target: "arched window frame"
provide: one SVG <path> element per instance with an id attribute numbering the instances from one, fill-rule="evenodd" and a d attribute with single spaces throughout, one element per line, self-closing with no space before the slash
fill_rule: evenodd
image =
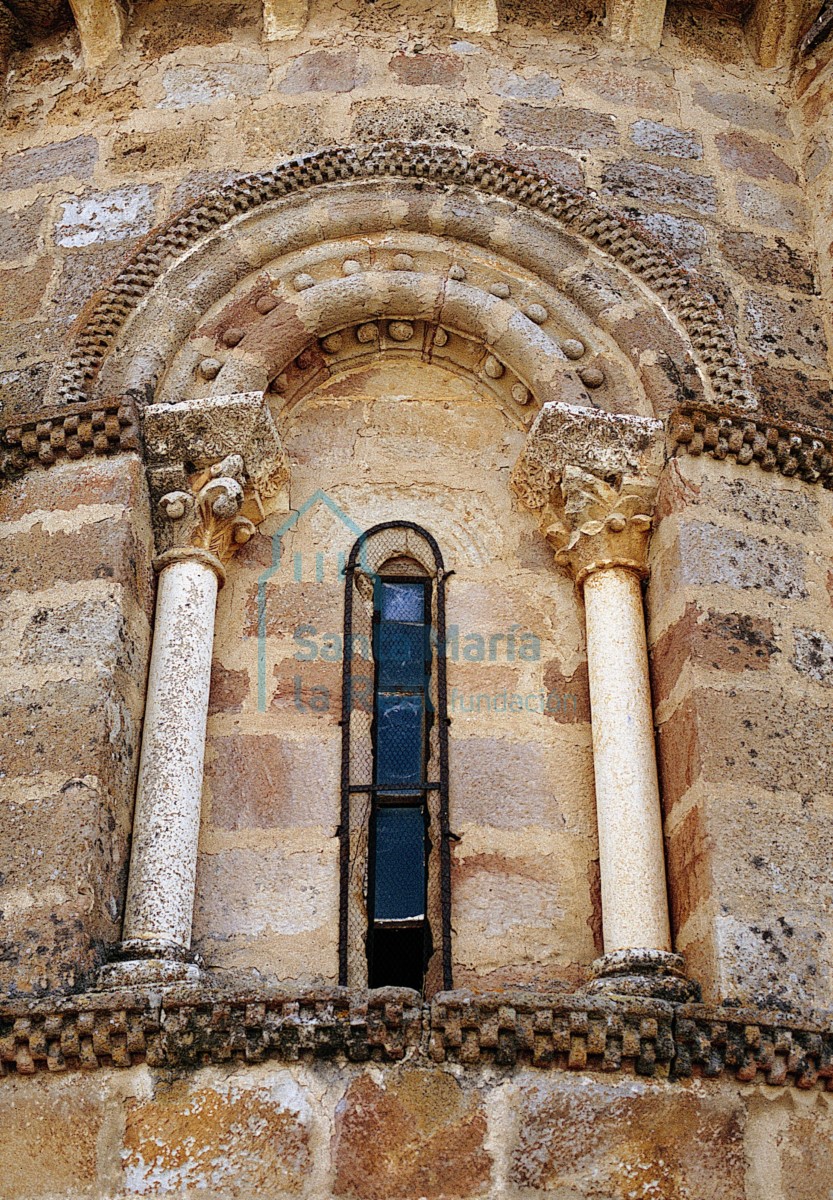
<path id="1" fill-rule="evenodd" d="M 421 563 L 435 585 L 432 589 L 433 662 L 436 678 L 434 705 L 436 717 L 436 754 L 429 757 L 427 772 L 434 777 L 426 781 L 428 797 L 432 791 L 438 798 L 436 813 L 439 835 L 436 858 L 439 870 L 439 930 L 432 928 L 432 936 L 440 935 L 439 958 L 443 990 L 453 987 L 451 940 L 451 873 L 449 807 L 449 776 L 446 647 L 445 585 L 448 576 L 438 543 L 430 533 L 416 523 L 405 521 L 387 521 L 373 526 L 358 538 L 351 551 L 345 568 L 344 659 L 342 686 L 342 717 L 341 792 L 339 838 L 340 885 L 339 908 L 339 982 L 343 987 L 352 982 L 349 967 L 351 944 L 356 938 L 350 927 L 351 894 L 351 873 L 354 863 L 351 829 L 355 827 L 354 797 L 372 795 L 370 780 L 356 782 L 352 777 L 350 750 L 354 751 L 357 734 L 354 719 L 354 620 L 358 573 L 373 575 L 367 568 L 369 552 L 381 535 L 388 534 L 392 553 L 381 555 L 380 564 L 397 556 L 408 556 L 408 549 L 395 547 L 396 535 L 407 545 L 409 533 L 422 542 L 430 555 L 429 563 Z"/>

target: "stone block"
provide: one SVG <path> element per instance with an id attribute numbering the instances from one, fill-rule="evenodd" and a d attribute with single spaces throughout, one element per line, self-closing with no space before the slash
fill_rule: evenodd
<path id="1" fill-rule="evenodd" d="M 228 669 L 215 657 L 211 667 L 211 676 L 209 700 L 209 716 L 221 712 L 240 712 L 249 693 L 250 679 L 248 671 L 244 670 Z"/>
<path id="2" fill-rule="evenodd" d="M 642 119 L 633 123 L 630 128 L 630 134 L 633 144 L 639 149 L 663 156 L 686 159 L 701 159 L 703 155 L 702 141 L 699 134 L 693 131 L 680 130 L 648 119 Z"/>
<path id="3" fill-rule="evenodd" d="M 368 68 L 362 63 L 359 51 L 351 48 L 342 50 L 314 50 L 294 58 L 287 72 L 277 85 L 278 90 L 286 94 L 301 94 L 309 92 L 343 93 L 355 90 L 367 82 L 370 76 Z"/>
<path id="4" fill-rule="evenodd" d="M 335 1175 L 333 1194 L 365 1200 L 448 1200 L 479 1195 L 489 1187 L 492 1158 L 484 1145 L 487 1130 L 485 1112 L 475 1093 L 469 1096 L 452 1074 L 435 1070 L 405 1069 L 378 1081 L 364 1074 L 351 1083 L 336 1109 L 336 1130 L 333 1148 Z"/>
<path id="5" fill-rule="evenodd" d="M 431 53 L 407 54 L 399 51 L 390 61 L 390 68 L 400 85 L 419 87 L 423 86 L 454 87 L 460 86 L 463 76 L 463 63 L 458 56 Z"/>
<path id="6" fill-rule="evenodd" d="M 163 98 L 158 104 L 159 108 L 181 111 L 191 107 L 206 105 L 225 100 L 233 100 L 239 97 L 258 97 L 267 88 L 269 73 L 267 66 L 253 63 L 226 63 L 201 66 L 177 66 L 167 69 L 162 75 Z"/>
<path id="7" fill-rule="evenodd" d="M 212 152 L 213 128 L 208 122 L 195 122 L 177 127 L 150 132 L 124 133 L 115 137 L 108 163 L 109 170 L 117 175 L 169 171 L 175 164 L 178 169 L 189 164 L 203 162 Z"/>
<path id="8" fill-rule="evenodd" d="M 760 283 L 784 286 L 796 291 L 812 293 L 815 288 L 813 265 L 808 256 L 801 250 L 788 244 L 783 238 L 776 237 L 771 245 L 764 239 L 752 233 L 736 230 L 727 230 L 720 235 L 719 248 L 727 262 L 749 279 Z"/>
<path id="9" fill-rule="evenodd" d="M 31 254 L 38 246 L 40 230 L 46 210 L 45 199 L 39 199 L 34 203 L 18 211 L 5 210 L 0 213 L 0 260 L 15 260 Z"/>
<path id="10" fill-rule="evenodd" d="M 833 394 L 827 378 L 811 378 L 800 370 L 794 371 L 778 368 L 770 364 L 757 363 L 752 366 L 752 378 L 760 396 L 763 411 L 784 418 L 824 428 L 829 426 L 833 417 Z"/>
<path id="11" fill-rule="evenodd" d="M 576 149 L 588 149 L 615 146 L 619 141 L 615 118 L 606 114 L 595 113 L 585 109 L 565 108 L 543 108 L 529 104 L 507 103 L 501 107 L 499 133 L 513 144 L 540 146 L 552 146 Z"/>
<path id="12" fill-rule="evenodd" d="M 773 537 L 754 537 L 738 531 L 723 528 L 711 522 L 691 521 L 681 525 L 677 550 L 681 564 L 679 582 L 683 586 L 723 585 L 741 590 L 762 590 L 781 599 L 801 598 L 807 595 L 805 579 L 806 554 L 802 549 Z"/>
<path id="13" fill-rule="evenodd" d="M 827 361 L 827 347 L 821 314 L 816 304 L 808 299 L 796 297 L 788 299 L 768 293 L 750 292 L 746 300 L 745 313 L 749 328 L 748 338 L 753 349 L 762 354 L 774 354 L 778 357 L 791 355 L 811 368 L 824 369 Z"/>
<path id="14" fill-rule="evenodd" d="M 269 734 L 240 734 L 209 737 L 205 778 L 211 800 L 208 824 L 223 829 L 243 829 L 317 826 L 334 828 L 338 824 L 339 764 L 339 747 L 334 736 L 325 742 L 317 729 L 316 735 L 294 741 Z"/>
<path id="15" fill-rule="evenodd" d="M 827 687 L 833 687 L 833 643 L 824 632 L 807 629 L 794 629 L 794 648 L 792 663 L 796 670 L 814 682 Z"/>
<path id="16" fill-rule="evenodd" d="M 473 102 L 460 102 L 443 98 L 401 106 L 388 99 L 356 102 L 351 108 L 352 117 L 351 138 L 358 142 L 374 142 L 395 139 L 414 141 L 459 141 L 470 144 L 477 140 L 483 120 L 480 106 Z"/>
<path id="17" fill-rule="evenodd" d="M 241 123 L 241 131 L 248 153 L 257 157 L 267 157 L 272 160 L 313 149 L 326 140 L 324 132 L 324 112 L 313 104 L 297 104 L 290 106 L 283 104 L 260 109 L 247 109 Z"/>
<path id="18" fill-rule="evenodd" d="M 655 705 L 669 698 L 686 663 L 694 669 L 706 668 L 736 674 L 767 669 L 775 655 L 780 653 L 771 620 L 740 613 L 726 613 L 701 609 L 696 603 L 688 603 L 682 617 L 665 631 L 653 647 L 651 653 L 652 688 Z"/>
<path id="19" fill-rule="evenodd" d="M 125 1195 L 156 1196 L 170 1195 L 247 1198 L 258 1195 L 295 1195 L 302 1191 L 313 1164 L 311 1137 L 312 1110 L 309 1098 L 288 1071 L 276 1071 L 258 1079 L 223 1079 L 204 1072 L 192 1080 L 158 1085 L 153 1099 L 129 1099 L 125 1107 L 122 1161 Z"/>
<path id="20" fill-rule="evenodd" d="M 636 72 L 632 74 L 603 65 L 596 61 L 590 66 L 581 67 L 576 76 L 576 81 L 579 86 L 614 106 L 641 109 L 657 109 L 665 115 L 674 112 L 679 106 L 678 94 L 670 84 L 656 75 Z"/>
<path id="21" fill-rule="evenodd" d="M 489 73 L 489 86 L 492 92 L 499 96 L 523 101 L 543 103 L 561 96 L 562 88 L 561 81 L 544 71 L 539 71 L 535 75 L 525 76 L 512 70 L 494 69 Z"/>
<path id="22" fill-rule="evenodd" d="M 18 267 L 11 270 L 0 271 L 0 321 L 9 322 L 25 321 L 35 316 L 41 306 L 51 278 L 54 263 L 50 257 L 42 257 L 29 269 Z"/>
<path id="23" fill-rule="evenodd" d="M 679 205 L 701 213 L 714 213 L 717 208 L 717 193 L 714 180 L 707 176 L 696 175 L 677 167 L 668 167 L 636 161 L 622 160 L 606 166 L 602 174 L 602 189 L 619 204 L 624 197 L 639 200 L 644 200 L 661 205 Z"/>
<path id="24" fill-rule="evenodd" d="M 804 229 L 807 218 L 803 202 L 794 192 L 783 193 L 750 181 L 742 181 L 737 184 L 736 193 L 739 207 L 744 216 L 761 224 L 786 233 L 801 233 Z"/>
<path id="25" fill-rule="evenodd" d="M 678 217 L 665 213 L 644 213 L 634 209 L 624 209 L 625 214 L 637 222 L 664 248 L 671 251 L 684 265 L 695 265 L 700 262 L 706 250 L 708 242 L 708 234 L 704 226 L 689 218 Z"/>
<path id="26" fill-rule="evenodd" d="M 708 112 L 735 126 L 764 131 L 788 142 L 792 137 L 783 105 L 773 96 L 760 91 L 753 96 L 747 93 L 723 91 L 710 91 L 703 83 L 695 82 L 693 90 L 694 102 Z"/>
<path id="27" fill-rule="evenodd" d="M 709 900 L 714 898 L 713 861 L 716 848 L 709 834 L 703 806 L 695 805 L 686 813 L 685 817 L 666 834 L 666 865 L 671 913 L 672 929 L 677 935 L 685 928 L 686 924 Z"/>
<path id="28" fill-rule="evenodd" d="M 732 170 L 738 170 L 757 179 L 774 179 L 783 183 L 794 184 L 798 181 L 797 173 L 767 144 L 750 134 L 737 130 L 716 135 L 715 142 L 722 164 Z"/>
<path id="29" fill-rule="evenodd" d="M 0 190 L 16 190 L 53 182 L 66 177 L 84 180 L 91 178 L 98 160 L 98 145 L 94 137 L 84 135 L 68 141 L 29 149 L 6 155 L 0 163 Z"/>
<path id="30" fill-rule="evenodd" d="M 154 222 L 155 190 L 146 184 L 89 195 L 63 202 L 61 215 L 55 229 L 55 238 L 58 245 L 65 247 L 79 247 L 128 238 L 136 238 L 149 231 Z"/>
<path id="31" fill-rule="evenodd" d="M 665 1088 L 640 1082 L 604 1083 L 594 1079 L 560 1076 L 518 1089 L 512 1099 L 519 1125 L 509 1156 L 509 1181 L 516 1186 L 561 1195 L 591 1195 L 599 1200 L 614 1200 L 627 1195 L 656 1196 L 668 1200 L 685 1200 L 695 1188 L 698 1200 L 745 1200 L 744 1109 L 736 1097 Z"/>
<path id="32" fill-rule="evenodd" d="M 555 182 L 567 187 L 578 189 L 583 188 L 585 181 L 584 169 L 578 156 L 572 153 L 554 149 L 534 148 L 518 148 L 508 145 L 504 151 L 506 160 L 526 170 L 539 171 Z"/>
<path id="33" fill-rule="evenodd" d="M 82 1080 L 56 1082 L 53 1078 L 48 1089 L 39 1086 L 32 1080 L 4 1080 L 0 1112 L 3 1136 L 0 1140 L 0 1172 L 4 1200 L 52 1200 L 56 1197 L 88 1197 L 96 1194 L 98 1152 L 97 1141 L 102 1131 L 104 1108 L 100 1099 Z"/>

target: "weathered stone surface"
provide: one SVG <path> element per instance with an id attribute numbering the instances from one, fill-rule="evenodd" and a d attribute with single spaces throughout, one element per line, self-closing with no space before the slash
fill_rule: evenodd
<path id="1" fill-rule="evenodd" d="M 531 102 L 544 102 L 556 98 L 562 94 L 562 83 L 547 72 L 540 71 L 534 75 L 528 76 L 513 71 L 495 70 L 489 76 L 490 87 L 499 96 Z"/>
<path id="2" fill-rule="evenodd" d="M 798 291 L 813 292 L 815 287 L 812 263 L 803 251 L 790 245 L 782 238 L 776 237 L 772 245 L 762 238 L 751 233 L 739 230 L 725 232 L 720 239 L 720 250 L 728 262 L 748 278 L 760 283 L 782 285 Z"/>
<path id="3" fill-rule="evenodd" d="M 717 206 L 717 195 L 713 179 L 706 176 L 696 175 L 676 167 L 666 167 L 653 164 L 624 160 L 605 167 L 602 177 L 603 189 L 613 198 L 625 197 L 641 200 L 648 200 L 661 205 L 678 205 L 703 213 L 715 213 Z"/>
<path id="4" fill-rule="evenodd" d="M 700 159 L 703 155 L 702 140 L 696 132 L 681 130 L 650 120 L 642 119 L 633 123 L 630 129 L 630 136 L 633 144 L 639 148 L 662 156 L 687 159 Z"/>
<path id="5" fill-rule="evenodd" d="M 546 109 L 521 103 L 503 105 L 501 109 L 501 132 L 509 141 L 518 144 L 537 146 L 554 146 L 579 149 L 617 145 L 619 140 L 615 119 L 611 116 L 578 109 L 564 108 Z"/>
<path id="6" fill-rule="evenodd" d="M 743 1110 L 739 1102 L 696 1093 L 676 1096 L 673 1101 L 652 1086 L 639 1083 L 627 1089 L 586 1080 L 580 1090 L 568 1085 L 544 1090 L 531 1084 L 517 1094 L 518 1130 L 510 1158 L 510 1181 L 518 1186 L 567 1194 L 568 1189 L 583 1195 L 590 1179 L 594 1196 L 612 1200 L 633 1191 L 675 1200 L 685 1200 L 696 1178 L 698 1200 L 744 1199 Z"/>
<path id="7" fill-rule="evenodd" d="M 93 174 L 99 155 L 98 145 L 94 137 L 80 136 L 67 142 L 51 144 L 43 147 L 35 147 L 6 155 L 0 163 L 0 190 L 15 190 L 53 182 L 67 176 L 83 180 L 89 179 Z"/>
<path id="8" fill-rule="evenodd" d="M 766 226 L 788 233 L 800 233 L 805 225 L 805 219 L 801 204 L 794 192 L 781 193 L 763 185 L 741 180 L 736 187 L 737 202 L 744 216 Z"/>
<path id="9" fill-rule="evenodd" d="M 153 1098 L 127 1102 L 123 1140 L 122 1165 L 126 1195 L 169 1195 L 173 1190 L 188 1195 L 247 1197 L 269 1191 L 292 1195 L 301 1191 L 312 1164 L 310 1140 L 311 1105 L 306 1093 L 285 1071 L 280 1075 L 241 1084 L 240 1080 L 198 1077 L 192 1082 L 158 1086 Z"/>
<path id="10" fill-rule="evenodd" d="M 701 609 L 693 602 L 686 606 L 684 615 L 664 632 L 652 649 L 651 660 L 654 703 L 658 703 L 670 696 L 686 663 L 695 669 L 704 667 L 736 674 L 767 669 L 775 655 L 780 653 L 772 622 L 768 619 Z"/>
<path id="11" fill-rule="evenodd" d="M 59 246 L 71 248 L 139 236 L 148 231 L 153 223 L 155 197 L 153 189 L 145 185 L 90 195 L 63 203 L 61 218 L 55 229 L 55 239 Z"/>
<path id="12" fill-rule="evenodd" d="M 39 241 L 39 235 L 45 213 L 45 203 L 42 199 L 22 209 L 15 211 L 3 211 L 0 215 L 0 259 L 11 260 L 24 257 L 35 250 Z"/>
<path id="13" fill-rule="evenodd" d="M 264 91 L 268 78 L 268 70 L 264 65 L 227 63 L 208 66 L 186 66 L 172 67 L 164 72 L 162 79 L 164 95 L 159 104 L 159 108 L 180 111 L 190 108 L 243 97 L 257 97 Z"/>
<path id="14" fill-rule="evenodd" d="M 57 1085 L 51 1088 L 33 1087 L 29 1080 L 22 1080 L 18 1086 L 9 1087 L 4 1084 L 0 1110 L 4 1135 L 0 1143 L 0 1170 L 3 1180 L 3 1193 L 7 1200 L 43 1200 L 58 1195 L 88 1196 L 94 1194 L 98 1173 L 97 1140 L 101 1133 L 104 1120 L 104 1109 L 100 1099 L 81 1083 Z"/>
<path id="15" fill-rule="evenodd" d="M 423 53 L 410 55 L 399 53 L 391 59 L 390 66 L 393 73 L 401 84 L 408 86 L 455 86 L 461 82 L 463 74 L 463 64 L 459 57 L 448 55 Z M 327 90 L 349 90 L 331 88 Z"/>
<path id="16" fill-rule="evenodd" d="M 368 80 L 368 70 L 362 65 L 358 52 L 354 50 L 337 51 L 319 50 L 297 57 L 278 86 L 281 91 L 288 94 L 296 94 L 308 92 L 350 92 Z"/>
<path id="17" fill-rule="evenodd" d="M 210 824 L 225 829 L 324 826 L 335 822 L 335 808 L 332 800 L 337 790 L 337 761 L 331 746 L 318 747 L 315 753 L 312 748 L 270 735 L 238 735 L 213 738 L 209 741 L 206 780 L 211 796 Z"/>
<path id="18" fill-rule="evenodd" d="M 754 97 L 744 92 L 710 91 L 704 84 L 697 82 L 694 86 L 693 95 L 695 103 L 707 111 L 730 123 L 752 129 L 761 130 L 788 141 L 791 135 L 783 108 L 774 97 L 764 93 Z"/>
<path id="19" fill-rule="evenodd" d="M 772 537 L 761 538 L 722 528 L 712 522 L 687 522 L 680 527 L 679 553 L 682 566 L 680 580 L 683 585 L 719 584 L 734 588 L 760 590 L 785 599 L 798 598 L 806 595 L 805 571 L 806 555 L 801 549 Z"/>
<path id="20" fill-rule="evenodd" d="M 336 1111 L 336 1132 L 333 1152 L 335 1169 L 334 1195 L 363 1197 L 367 1200 L 411 1200 L 477 1196 L 488 1189 L 492 1159 L 484 1145 L 487 1118 L 476 1096 L 467 1096 L 459 1082 L 449 1073 L 406 1069 L 378 1084 L 369 1076 L 360 1076 L 347 1090 Z"/>
<path id="21" fill-rule="evenodd" d="M 823 369 L 826 363 L 826 343 L 821 315 L 811 301 L 797 297 L 789 300 L 763 293 L 751 292 L 746 300 L 746 317 L 750 327 L 750 343 L 757 352 L 781 357 L 791 355 L 810 367 Z"/>
<path id="22" fill-rule="evenodd" d="M 813 681 L 828 687 L 833 686 L 833 643 L 823 632 L 805 629 L 795 629 L 794 634 L 794 645 L 793 664 L 798 671 Z"/>
<path id="23" fill-rule="evenodd" d="M 717 135 L 715 141 L 721 160 L 726 167 L 739 170 L 755 178 L 764 179 L 773 178 L 783 183 L 792 184 L 797 182 L 796 172 L 764 142 L 749 134 L 737 131 Z"/>

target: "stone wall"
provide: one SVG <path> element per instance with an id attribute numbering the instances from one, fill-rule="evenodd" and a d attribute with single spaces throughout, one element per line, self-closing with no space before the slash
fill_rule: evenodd
<path id="1" fill-rule="evenodd" d="M 8 84 L 0 181 L 5 206 L 0 229 L 0 290 L 3 294 L 2 380 L 8 402 L 32 409 L 65 336 L 93 291 L 149 229 L 220 181 L 323 145 L 396 139 L 472 145 L 538 167 L 567 185 L 592 187 L 605 202 L 640 220 L 651 234 L 701 273 L 737 329 L 765 401 L 803 419 L 821 421 L 828 410 L 823 310 L 818 298 L 828 258 L 817 268 L 813 236 L 823 256 L 829 254 L 815 204 L 822 150 L 807 156 L 821 136 L 823 82 L 808 85 L 803 122 L 787 74 L 756 68 L 739 24 L 725 15 L 670 5 L 662 47 L 654 55 L 625 50 L 602 38 L 596 9 L 504 7 L 497 34 L 459 36 L 446 13 L 409 2 L 402 6 L 314 5 L 305 31 L 295 40 L 262 45 L 259 5 L 138 3 L 118 62 L 95 74 L 84 74 L 75 32 L 60 33 L 13 57 Z"/>
<path id="2" fill-rule="evenodd" d="M 142 1067 L 93 1075 L 4 1081 L 0 1103 L 4 1132 L 0 1157 L 7 1200 L 40 1200 L 50 1196 L 119 1197 L 177 1195 L 224 1198 L 341 1196 L 375 1200 L 435 1200 L 467 1197 L 592 1196 L 601 1200 L 636 1194 L 683 1200 L 815 1200 L 828 1191 L 833 1108 L 828 1094 L 752 1084 L 723 1086 L 705 1081 L 677 1084 L 528 1069 L 508 1073 L 455 1067 L 425 1067 L 413 1062 L 394 1067 L 318 1064 L 207 1067 L 183 1078 Z"/>
<path id="3" fill-rule="evenodd" d="M 0 644 L 3 663 L 0 729 L 2 760 L 0 819 L 0 908 L 2 912 L 0 987 L 7 994 L 46 992 L 84 986 L 120 933 L 153 601 L 152 546 L 144 466 L 137 454 L 124 453 L 115 458 L 63 463 L 4 485 L 0 497 Z"/>

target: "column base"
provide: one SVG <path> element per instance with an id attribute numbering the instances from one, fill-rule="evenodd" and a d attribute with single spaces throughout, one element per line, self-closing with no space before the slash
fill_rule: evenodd
<path id="1" fill-rule="evenodd" d="M 197 955 L 181 946 L 171 943 L 136 938 L 120 942 L 112 952 L 114 961 L 107 963 L 98 971 L 97 990 L 110 990 L 135 987 L 158 986 L 184 982 L 195 983 L 200 981 L 202 963 Z"/>
<path id="2" fill-rule="evenodd" d="M 656 949 L 622 949 L 603 955 L 591 965 L 591 979 L 584 990 L 597 994 L 641 996 L 678 1003 L 698 1002 L 701 998 L 700 985 L 686 977 L 683 955 Z"/>

